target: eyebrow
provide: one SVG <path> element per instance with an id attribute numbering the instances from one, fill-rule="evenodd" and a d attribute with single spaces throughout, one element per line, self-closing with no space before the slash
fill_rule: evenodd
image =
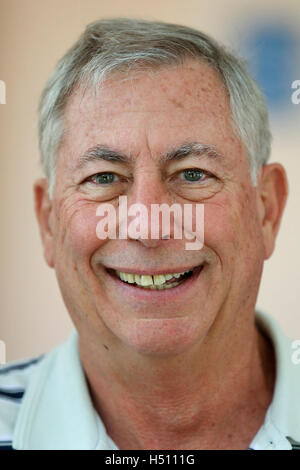
<path id="1" fill-rule="evenodd" d="M 114 151 L 105 146 L 98 145 L 87 150 L 84 154 L 80 156 L 77 168 L 83 168 L 86 164 L 90 162 L 102 160 L 111 162 L 116 163 L 129 163 L 131 162 L 130 158 L 123 154 Z"/>
<path id="2" fill-rule="evenodd" d="M 181 160 L 188 156 L 193 154 L 199 156 L 207 156 L 213 158 L 224 158 L 224 156 L 217 151 L 215 145 L 210 145 L 194 142 L 183 143 L 180 147 L 171 150 L 161 158 L 165 161 Z"/>
<path id="3" fill-rule="evenodd" d="M 182 160 L 183 159 L 190 155 L 205 156 L 215 159 L 216 158 L 224 158 L 224 156 L 217 151 L 215 145 L 209 145 L 196 142 L 187 142 L 175 148 L 160 156 L 161 162 L 166 162 Z M 80 156 L 78 164 L 76 168 L 80 169 L 90 162 L 102 160 L 117 163 L 132 164 L 132 160 L 126 155 L 115 151 L 103 145 L 98 145 L 87 150 L 84 154 Z"/>

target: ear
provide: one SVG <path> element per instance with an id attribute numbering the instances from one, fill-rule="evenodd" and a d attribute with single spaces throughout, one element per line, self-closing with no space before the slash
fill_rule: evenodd
<path id="1" fill-rule="evenodd" d="M 282 165 L 278 163 L 273 163 L 262 167 L 259 174 L 258 185 L 259 208 L 262 228 L 265 254 L 265 259 L 268 259 L 272 255 L 275 245 L 276 238 L 279 228 L 288 193 L 288 186 L 286 173 Z"/>
<path id="2" fill-rule="evenodd" d="M 35 211 L 38 222 L 43 245 L 44 249 L 44 253 L 45 259 L 47 263 L 50 267 L 54 267 L 54 256 L 53 217 L 53 207 L 48 192 L 48 180 L 45 178 L 41 178 L 35 182 L 34 187 L 34 191 Z"/>

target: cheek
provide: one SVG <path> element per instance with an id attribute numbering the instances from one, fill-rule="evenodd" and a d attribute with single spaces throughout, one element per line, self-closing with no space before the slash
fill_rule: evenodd
<path id="1" fill-rule="evenodd" d="M 239 259 L 251 257 L 256 257 L 260 249 L 261 241 L 261 232 L 255 204 L 255 200 L 245 193 L 241 193 L 234 199 L 224 197 L 211 203 L 205 203 L 205 210 L 204 226 L 205 234 L 205 244 L 216 251 L 219 255 L 234 258 L 238 257 Z"/>
<path id="2" fill-rule="evenodd" d="M 216 251 L 228 252 L 228 247 L 236 244 L 239 228 L 237 225 L 237 221 L 233 220 L 236 219 L 227 206 L 212 203 L 210 204 L 205 204 L 204 223 L 204 235 L 205 245 Z"/>
<path id="3" fill-rule="evenodd" d="M 74 208 L 66 214 L 64 226 L 61 231 L 60 241 L 60 245 L 64 251 L 66 251 L 70 256 L 74 258 L 87 260 L 105 241 L 98 238 L 96 233 L 96 229 L 99 219 L 96 215 L 97 204 L 89 204 L 81 207 Z"/>
<path id="4" fill-rule="evenodd" d="M 104 241 L 98 239 L 96 233 L 97 219 L 95 215 L 95 211 L 88 210 L 83 213 L 79 213 L 74 216 L 71 224 L 69 230 L 69 235 L 70 245 L 73 252 L 77 253 L 78 256 L 83 257 L 94 252 Z"/>

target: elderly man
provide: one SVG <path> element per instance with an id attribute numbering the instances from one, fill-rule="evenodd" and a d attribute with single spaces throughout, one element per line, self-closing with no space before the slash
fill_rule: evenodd
<path id="1" fill-rule="evenodd" d="M 201 32 L 183 26 L 126 19 L 96 21 L 88 27 L 78 41 L 59 62 L 42 95 L 40 106 L 40 148 L 46 177 L 34 183 L 35 205 L 47 264 L 55 269 L 62 296 L 75 327 L 67 341 L 41 357 L 6 365 L 0 373 L 0 436 L 2 448 L 33 449 L 293 449 L 300 439 L 299 369 L 291 361 L 291 344 L 272 318 L 254 310 L 264 262 L 272 254 L 287 194 L 286 173 L 280 163 L 267 164 L 270 148 L 270 136 L 267 113 L 262 95 L 238 59 Z M 129 231 L 127 237 L 98 236 L 99 212 L 108 203 L 119 214 L 121 196 L 126 198 L 127 208 L 137 204 L 151 211 L 153 205 L 202 207 L 204 212 L 204 241 L 197 249 L 186 249 L 187 236 L 175 237 L 175 215 L 168 235 L 151 236 L 147 218 L 138 218 L 139 230 Z M 190 223 L 197 226 L 195 212 L 190 212 Z"/>

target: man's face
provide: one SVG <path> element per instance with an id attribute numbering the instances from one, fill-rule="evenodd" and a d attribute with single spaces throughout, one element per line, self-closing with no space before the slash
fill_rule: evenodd
<path id="1" fill-rule="evenodd" d="M 228 97 L 216 72 L 206 64 L 190 62 L 182 66 L 140 73 L 126 79 L 118 77 L 108 80 L 95 95 L 91 90 L 82 94 L 78 89 L 71 97 L 65 111 L 65 136 L 59 151 L 55 189 L 49 223 L 53 236 L 47 256 L 49 264 L 54 266 L 66 305 L 77 328 L 86 338 L 90 335 L 109 346 L 116 346 L 148 354 L 175 354 L 192 346 L 196 346 L 217 328 L 225 335 L 245 312 L 253 311 L 265 253 L 258 203 L 257 190 L 252 184 L 245 150 L 233 131 Z M 117 209 L 120 195 L 127 195 L 127 204 L 142 203 L 150 210 L 151 204 L 204 204 L 204 247 L 198 251 L 186 250 L 186 239 L 153 240 L 133 239 L 99 239 L 95 233 L 99 218 L 95 212 L 101 203 L 111 203 Z M 115 275 L 115 270 L 127 273 L 145 274 L 178 273 L 193 270 L 193 275 L 173 287 L 162 290 L 147 289 L 123 282 Z M 163 159 L 163 156 L 186 143 L 197 143 L 213 146 L 219 156 L 190 154 L 178 159 Z M 127 157 L 129 161 L 115 162 L 98 159 L 80 164 L 80 157 L 95 146 L 101 146 Z M 187 170 L 192 168 L 201 170 L 192 181 Z M 102 172 L 114 173 L 104 183 Z"/>

